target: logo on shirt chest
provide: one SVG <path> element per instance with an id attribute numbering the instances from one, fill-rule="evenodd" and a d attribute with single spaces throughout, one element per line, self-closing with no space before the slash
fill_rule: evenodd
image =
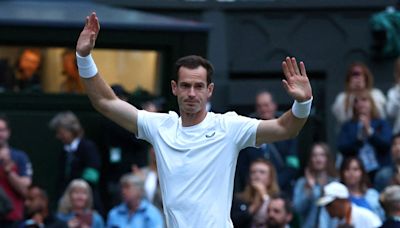
<path id="1" fill-rule="evenodd" d="M 214 136 L 215 134 L 215 130 L 214 132 L 206 134 L 205 135 L 206 138 L 210 138 Z"/>

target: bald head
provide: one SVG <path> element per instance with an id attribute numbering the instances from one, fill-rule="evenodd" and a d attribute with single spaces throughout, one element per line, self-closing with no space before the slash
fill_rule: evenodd
<path id="1" fill-rule="evenodd" d="M 264 91 L 257 94 L 255 104 L 256 102 L 256 109 L 257 117 L 261 119 L 267 120 L 270 119 L 274 119 L 277 107 L 277 106 L 272 96 L 269 92 L 265 91 Z"/>

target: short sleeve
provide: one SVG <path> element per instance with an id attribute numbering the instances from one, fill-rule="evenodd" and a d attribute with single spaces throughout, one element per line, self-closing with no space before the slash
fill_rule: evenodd
<path id="1" fill-rule="evenodd" d="M 170 114 L 149 112 L 144 110 L 139 110 L 138 113 L 138 133 L 137 137 L 138 139 L 142 139 L 152 144 L 154 136 L 157 132 L 160 125 L 166 120 L 173 116 L 177 116 L 175 117 L 178 118 L 177 114 L 173 112 L 168 113 Z"/>
<path id="2" fill-rule="evenodd" d="M 229 133 L 233 140 L 235 142 L 239 149 L 243 149 L 247 147 L 256 147 L 256 136 L 257 128 L 260 122 L 260 120 L 255 119 L 238 115 L 234 112 L 229 112 L 225 114 L 226 126 L 229 128 Z"/>

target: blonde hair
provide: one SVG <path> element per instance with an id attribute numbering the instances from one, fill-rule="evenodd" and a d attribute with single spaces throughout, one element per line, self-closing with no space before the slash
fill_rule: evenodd
<path id="1" fill-rule="evenodd" d="M 371 107 L 370 114 L 372 119 L 380 118 L 380 115 L 372 96 L 369 90 L 363 90 L 355 94 L 355 96 L 353 106 L 353 119 L 356 120 L 357 120 L 358 116 L 358 113 L 355 107 L 356 105 L 356 100 L 362 98 L 366 98 L 369 100 Z"/>
<path id="2" fill-rule="evenodd" d="M 259 163 L 266 165 L 269 169 L 269 182 L 266 187 L 268 195 L 272 197 L 278 195 L 280 191 L 277 179 L 276 171 L 273 164 L 270 161 L 265 159 L 260 158 L 255 160 L 251 163 L 250 168 L 254 165 L 254 164 Z M 251 202 L 255 199 L 256 195 L 256 190 L 248 183 L 245 188 L 243 192 L 240 194 L 240 198 L 247 203 Z"/>
<path id="3" fill-rule="evenodd" d="M 60 200 L 58 210 L 59 213 L 69 214 L 68 213 L 72 212 L 72 204 L 71 195 L 74 190 L 79 188 L 85 190 L 88 196 L 88 199 L 85 208 L 85 210 L 91 210 L 93 207 L 93 195 L 92 190 L 90 186 L 85 180 L 81 179 L 75 179 L 71 181 Z"/>

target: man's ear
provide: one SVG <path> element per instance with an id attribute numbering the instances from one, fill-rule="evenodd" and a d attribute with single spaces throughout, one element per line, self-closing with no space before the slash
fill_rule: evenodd
<path id="1" fill-rule="evenodd" d="M 173 95 L 175 95 L 176 97 L 177 83 L 173 80 L 171 80 L 171 87 Z"/>
<path id="2" fill-rule="evenodd" d="M 212 95 L 214 87 L 214 83 L 210 83 L 207 87 L 208 91 L 208 97 L 209 99 Z"/>

